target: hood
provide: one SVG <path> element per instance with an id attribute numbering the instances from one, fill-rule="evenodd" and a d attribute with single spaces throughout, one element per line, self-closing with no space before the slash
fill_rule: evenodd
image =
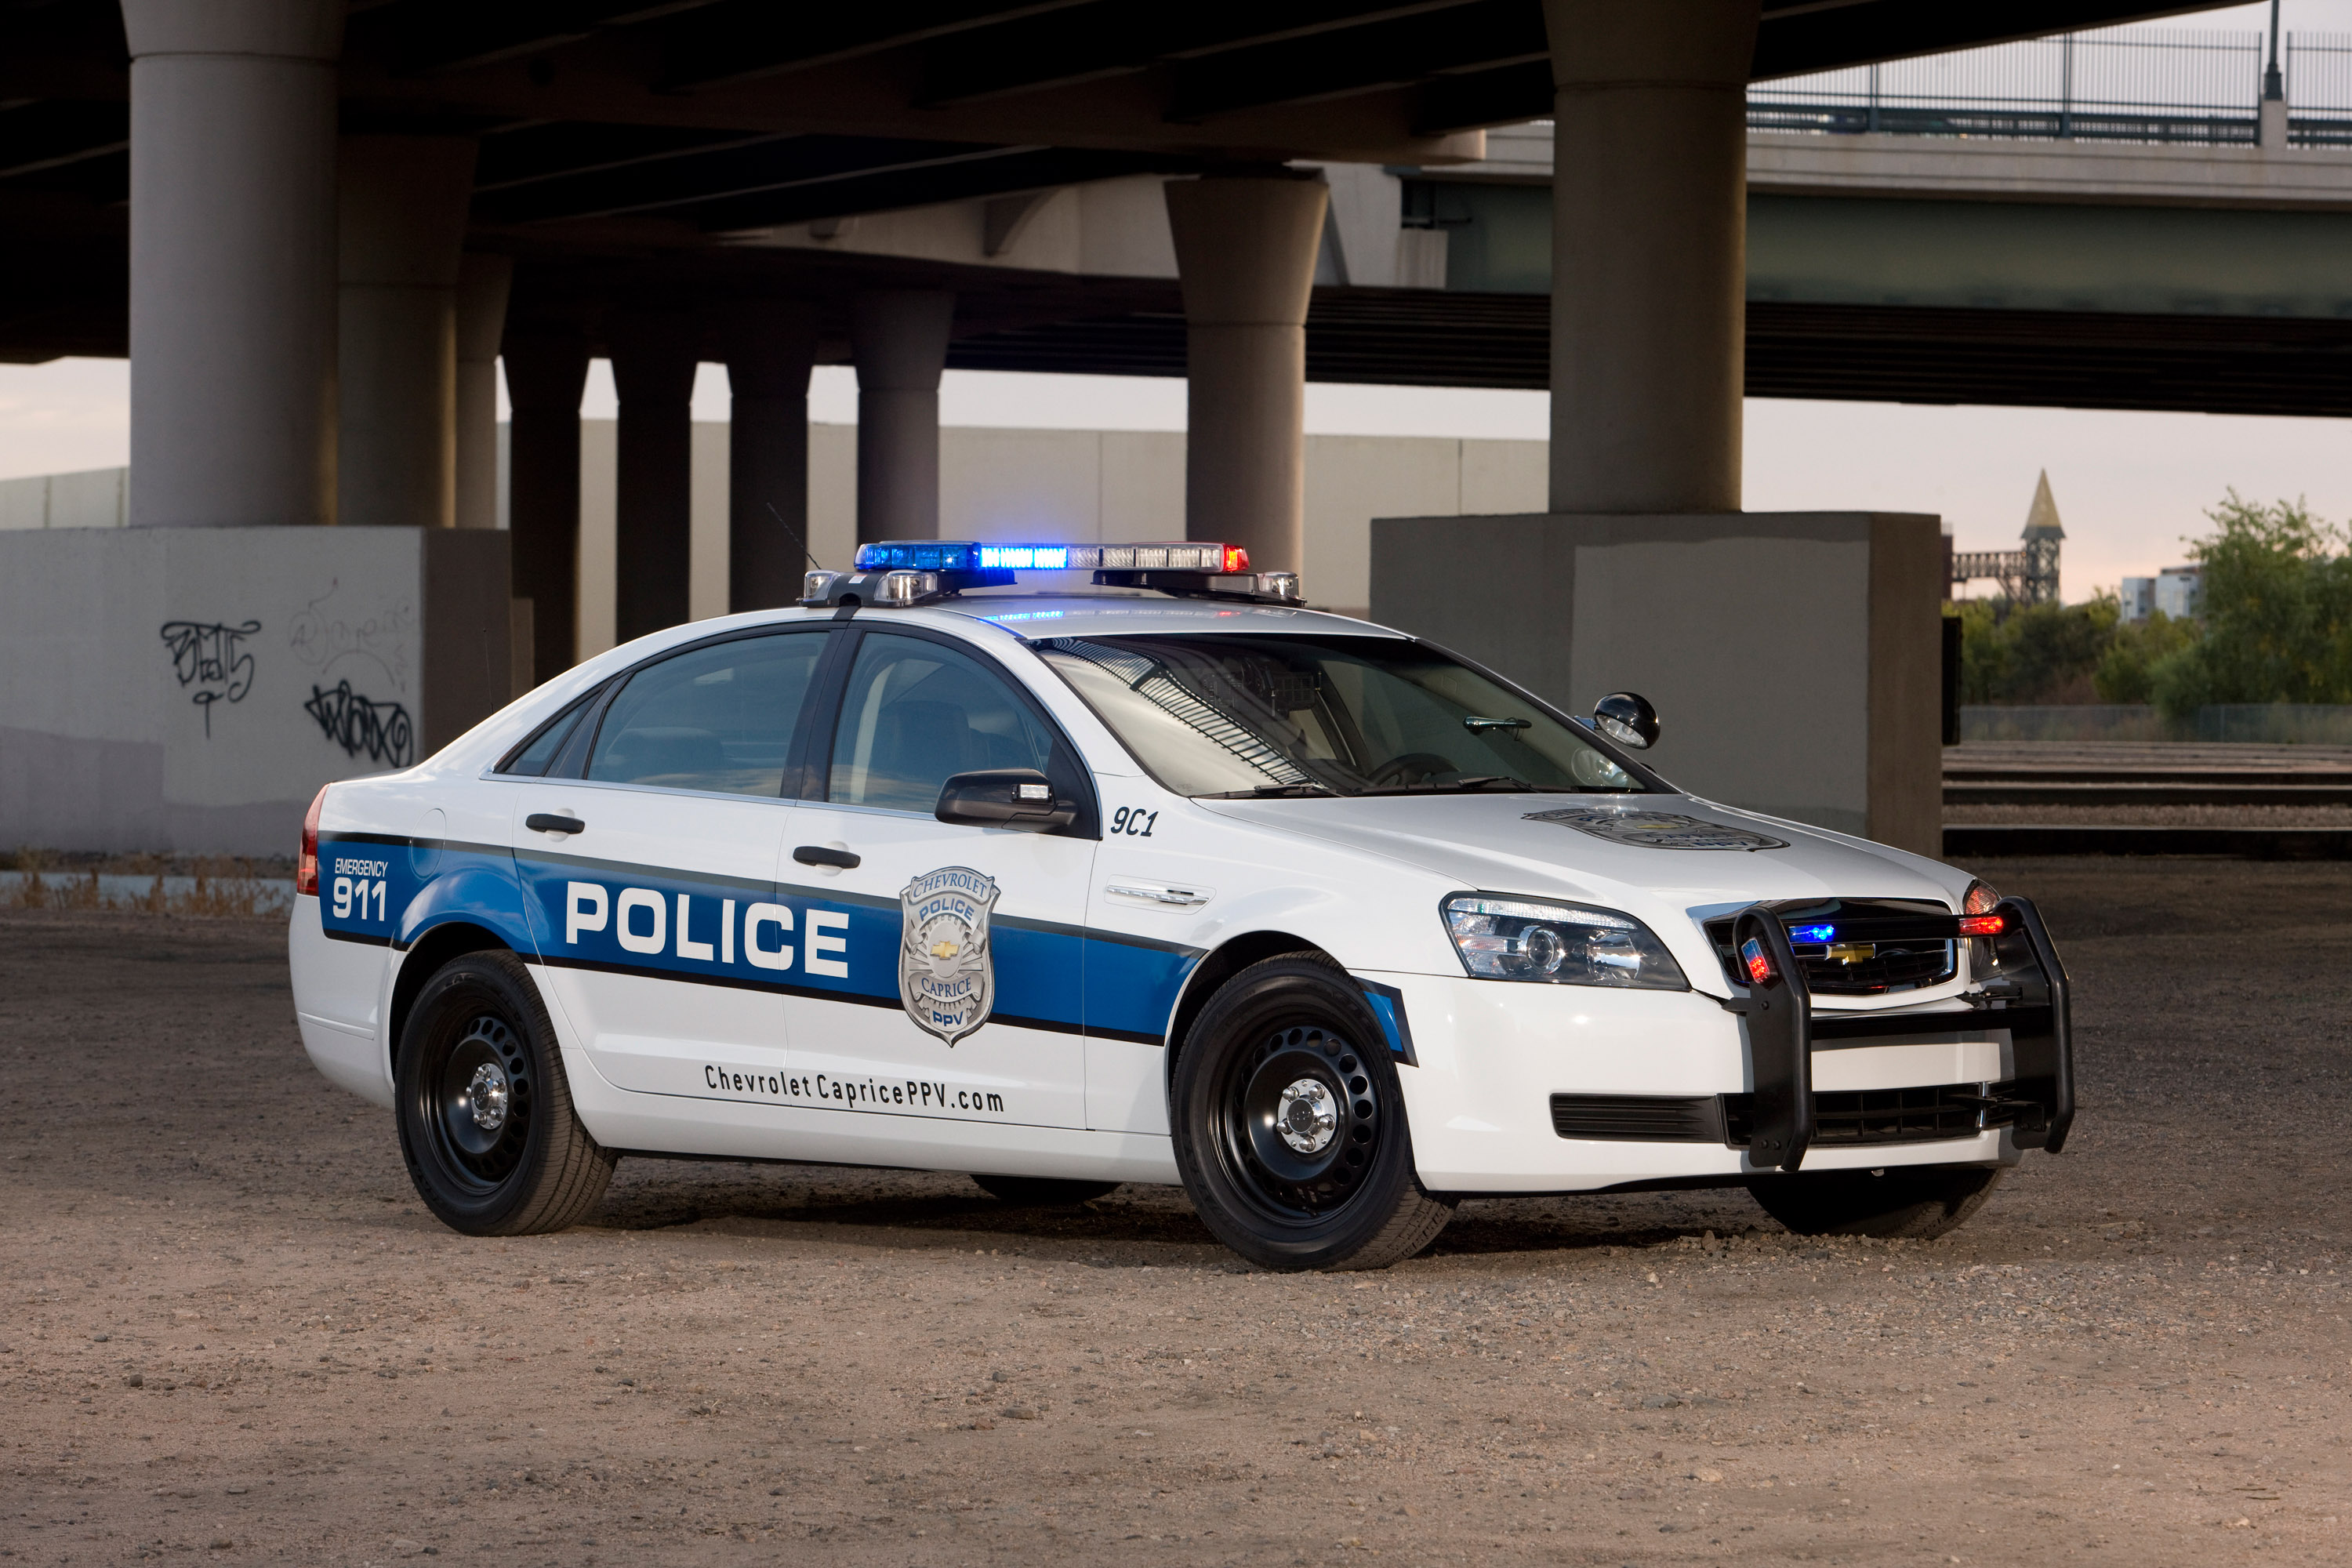
<path id="1" fill-rule="evenodd" d="M 1968 874 L 1905 851 L 1681 795 L 1477 794 L 1197 802 L 1208 810 L 1420 868 L 1462 889 L 1562 899 L 1620 910 L 1650 924 L 1702 990 L 1721 991 L 1719 969 L 1698 922 L 1757 902 L 1832 896 L 1925 900 L 1957 910 L 1968 885 Z"/>

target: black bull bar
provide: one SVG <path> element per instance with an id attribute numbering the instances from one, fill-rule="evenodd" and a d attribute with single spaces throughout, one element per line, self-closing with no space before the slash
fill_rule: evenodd
<path id="1" fill-rule="evenodd" d="M 1742 973 L 1749 973 L 1748 943 L 1759 944 L 1768 972 L 1730 1004 L 1741 1016 L 1753 1079 L 1753 1132 L 1748 1157 L 1756 1168 L 1797 1171 L 1815 1132 L 1811 1055 L 1818 1043 L 1899 1037 L 1913 1039 L 2006 1029 L 2012 1043 L 2013 1073 L 1979 1105 L 1985 1126 L 2009 1126 L 2017 1147 L 2061 1151 L 2075 1112 L 2067 977 L 2035 906 L 2027 899 L 2011 897 L 1990 912 L 2004 917 L 2000 935 L 1964 937 L 1959 916 L 1929 914 L 1840 922 L 1841 933 L 1859 938 L 1989 942 L 1994 961 L 1990 975 L 1977 974 L 1972 1010 L 1964 1014 L 1877 1013 L 1814 1017 L 1808 989 L 1780 911 L 1767 903 L 1755 904 L 1736 916 L 1731 944 Z"/>

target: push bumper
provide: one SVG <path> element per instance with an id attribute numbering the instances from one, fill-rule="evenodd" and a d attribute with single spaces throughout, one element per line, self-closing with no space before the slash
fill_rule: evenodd
<path id="1" fill-rule="evenodd" d="M 1410 1015 L 1417 1061 L 1400 1068 L 1420 1177 L 1432 1190 L 1462 1194 L 1565 1193 L 1625 1185 L 1734 1184 L 1767 1170 L 2011 1163 L 2022 1148 L 2062 1146 L 2074 1111 L 2064 974 L 2030 904 L 2017 900 L 2015 931 L 1997 942 L 1999 967 L 1965 1008 L 1814 1015 L 1809 1007 L 1752 1008 L 1755 988 L 1727 1002 L 1698 993 L 1640 993 L 1388 973 L 1373 975 Z M 1756 1147 L 1759 1128 L 1780 1147 Z"/>
<path id="2" fill-rule="evenodd" d="M 1945 1090 L 1943 1104 L 1916 1108 L 1931 1115 L 1972 1114 L 1978 1129 L 2007 1128 L 2015 1148 L 2062 1150 L 2074 1114 L 2068 979 L 2036 909 L 2029 900 L 2011 898 L 1996 908 L 2003 930 L 1989 939 L 1992 970 L 1970 998 L 1979 1005 L 1954 1018 L 1954 1038 L 1965 1028 L 2000 1028 L 2010 1041 L 2005 1077 L 1975 1092 Z M 1770 907 L 1757 904 L 1737 917 L 1734 947 L 1742 954 L 1763 953 L 1758 979 L 1732 1005 L 1740 1016 L 1754 1088 L 1744 1108 L 1726 1107 L 1726 1137 L 1741 1131 L 1756 1167 L 1797 1171 L 1821 1130 L 1822 1108 L 1814 1087 L 1813 1058 L 1816 1050 L 1898 1036 L 1918 1041 L 1923 1019 L 1917 1015 L 1878 1013 L 1815 1016 L 1784 925 Z"/>

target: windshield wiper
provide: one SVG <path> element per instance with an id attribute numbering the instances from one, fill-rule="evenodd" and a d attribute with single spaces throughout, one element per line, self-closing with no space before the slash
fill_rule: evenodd
<path id="1" fill-rule="evenodd" d="M 1211 793 L 1195 798 L 1214 799 L 1242 799 L 1336 795 L 1338 792 L 1326 785 L 1310 782 L 1257 786 L 1252 789 Z"/>
<path id="2" fill-rule="evenodd" d="M 1508 775 L 1471 775 L 1445 781 L 1427 781 L 1408 784 L 1368 788 L 1360 793 L 1366 795 L 1471 792 L 1491 790 L 1525 793 L 1574 793 L 1557 786 L 1535 784 Z"/>

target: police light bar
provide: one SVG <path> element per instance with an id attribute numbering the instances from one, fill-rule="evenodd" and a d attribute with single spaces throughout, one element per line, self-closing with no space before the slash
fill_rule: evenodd
<path id="1" fill-rule="evenodd" d="M 911 607 L 976 588 L 1010 586 L 1020 571 L 1091 571 L 1095 585 L 1160 591 L 1171 595 L 1288 605 L 1304 603 L 1297 573 L 1252 571 L 1246 548 L 1220 542 L 1178 542 L 1096 545 L 1005 543 L 941 540 L 876 542 L 859 546 L 852 573 L 811 571 L 800 603 L 808 606 L 875 605 Z"/>
<path id="2" fill-rule="evenodd" d="M 1242 547 L 1213 542 L 1179 542 L 1116 545 L 998 544 L 964 541 L 878 542 L 859 546 L 855 559 L 857 571 L 898 570 L 963 572 L 997 570 L 1177 571 L 1222 575 L 1249 573 L 1248 552 Z"/>

